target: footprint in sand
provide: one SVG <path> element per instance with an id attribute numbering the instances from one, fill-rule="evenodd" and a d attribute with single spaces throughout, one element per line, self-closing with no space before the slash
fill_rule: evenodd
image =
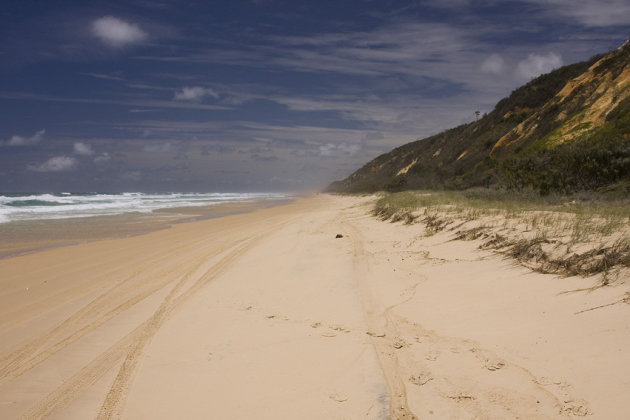
<path id="1" fill-rule="evenodd" d="M 333 330 L 336 331 L 347 333 L 350 333 L 351 331 L 341 326 L 335 325 L 329 325 L 328 327 Z"/>
<path id="2" fill-rule="evenodd" d="M 491 371 L 495 371 L 500 369 L 504 367 L 505 363 L 499 359 L 496 359 L 492 360 L 487 360 L 485 364 L 485 368 Z"/>
<path id="3" fill-rule="evenodd" d="M 461 392 L 451 395 L 447 395 L 446 397 L 450 399 L 454 400 L 458 402 L 472 401 L 476 400 L 476 397 L 472 395 Z"/>
<path id="4" fill-rule="evenodd" d="M 591 414 L 587 406 L 587 402 L 583 400 L 580 399 L 576 400 L 569 400 L 564 402 L 565 404 L 563 408 L 563 411 L 573 416 L 586 416 Z"/>
<path id="5" fill-rule="evenodd" d="M 422 372 L 417 375 L 413 375 L 409 377 L 409 382 L 418 386 L 422 386 L 434 379 L 430 372 Z"/>
<path id="6" fill-rule="evenodd" d="M 349 397 L 348 396 L 347 394 L 340 392 L 335 392 L 329 395 L 329 397 L 330 399 L 340 403 L 343 402 L 347 401 Z"/>
<path id="7" fill-rule="evenodd" d="M 478 359 L 483 365 L 483 367 L 490 371 L 494 371 L 502 369 L 505 365 L 505 362 L 503 360 L 480 349 L 472 348 L 470 351 L 475 354 Z"/>
<path id="8" fill-rule="evenodd" d="M 392 345 L 395 349 L 400 349 L 408 345 L 408 344 L 404 338 L 400 337 L 396 337 L 393 342 Z"/>
<path id="9" fill-rule="evenodd" d="M 425 359 L 429 361 L 435 361 L 438 359 L 439 355 L 439 350 L 435 349 L 430 349 L 425 355 Z"/>
<path id="10" fill-rule="evenodd" d="M 563 385 L 563 381 L 559 381 L 546 377 L 541 377 L 535 381 L 537 384 L 542 385 L 556 385 L 560 387 Z"/>
<path id="11" fill-rule="evenodd" d="M 277 315 L 276 314 L 272 314 L 270 315 L 265 316 L 265 319 L 272 320 L 272 319 L 276 319 L 284 321 L 290 321 L 289 317 Z"/>

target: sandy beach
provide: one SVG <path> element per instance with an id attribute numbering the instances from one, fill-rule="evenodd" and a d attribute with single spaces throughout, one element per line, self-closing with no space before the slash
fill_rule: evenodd
<path id="1" fill-rule="evenodd" d="M 455 241 L 451 231 L 424 237 L 421 226 L 382 222 L 369 214 L 374 198 L 318 195 L 284 205 L 211 219 L 187 222 L 147 233 L 58 247 L 0 259 L 0 418 L 5 419 L 253 419 L 414 419 L 487 419 L 627 418 L 626 398 L 630 393 L 630 310 L 627 279 L 591 291 L 594 279 L 537 274 L 493 252 L 478 249 L 478 241 Z"/>

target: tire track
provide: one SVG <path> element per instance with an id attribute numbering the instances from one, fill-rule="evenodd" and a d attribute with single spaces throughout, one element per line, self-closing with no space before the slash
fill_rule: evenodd
<path id="1" fill-rule="evenodd" d="M 78 393 L 92 385 L 103 375 L 118 363 L 129 350 L 134 341 L 148 322 L 146 321 L 133 331 L 121 339 L 91 362 L 85 366 L 76 374 L 67 380 L 19 417 L 20 420 L 24 420 L 41 419 L 64 407 L 72 401 Z"/>
<path id="2" fill-rule="evenodd" d="M 124 359 L 115 380 L 106 397 L 98 416 L 99 419 L 115 418 L 119 416 L 123 407 L 128 390 L 144 350 L 154 335 L 168 318 L 189 298 L 195 294 L 208 283 L 226 270 L 259 240 L 265 235 L 261 235 L 255 238 L 236 241 L 237 245 L 233 246 L 226 255 L 196 279 L 192 279 L 195 273 L 208 260 L 195 256 L 189 258 L 200 258 L 202 262 L 179 279 L 154 313 L 149 318 L 107 350 L 81 369 L 78 373 L 65 381 L 22 415 L 19 419 L 35 419 L 48 416 L 66 406 L 73 400 L 85 389 L 92 385 L 103 375 Z M 193 284 L 186 289 L 185 285 L 192 280 Z"/>
<path id="3" fill-rule="evenodd" d="M 171 248 L 160 251 L 152 256 L 146 256 L 141 260 L 133 263 L 136 267 L 131 274 L 121 281 L 116 282 L 110 289 L 111 290 L 123 285 L 128 281 L 153 268 L 154 265 L 158 265 L 160 261 L 164 259 L 164 254 L 166 253 L 188 248 L 191 244 L 185 244 L 175 248 Z M 94 272 L 104 272 L 90 281 L 93 283 L 99 283 L 110 278 L 116 278 L 119 271 L 124 271 L 128 266 L 119 267 L 112 269 L 106 265 L 107 269 L 100 268 L 103 264 L 101 261 L 111 262 L 111 255 L 120 251 L 111 251 L 99 255 L 99 261 L 90 267 Z M 0 324 L 0 331 L 9 328 L 14 325 L 29 319 L 29 318 L 18 319 L 9 312 L 6 322 Z M 44 272 L 68 272 L 67 267 L 63 267 L 63 263 L 59 263 L 54 266 L 47 266 Z M 62 291 L 57 294 L 48 296 L 47 295 L 46 300 L 55 300 L 59 299 L 63 302 L 56 306 L 61 306 L 69 301 L 63 297 L 67 291 Z M 30 278 L 36 278 L 40 277 L 38 270 L 29 272 Z M 0 366 L 7 357 L 3 357 L 0 362 Z M 86 307 L 92 304 L 94 302 L 89 302 Z M 35 313 L 32 317 L 40 315 Z M 109 293 L 109 290 L 103 293 L 105 294 Z"/>
<path id="4" fill-rule="evenodd" d="M 65 330 L 71 329 L 74 325 L 65 325 L 58 331 L 52 331 L 48 334 L 23 348 L 18 354 L 14 356 L 12 363 L 0 370 L 0 386 L 9 381 L 27 372 L 58 352 L 62 350 L 103 325 L 121 313 L 131 308 L 140 302 L 167 286 L 174 281 L 171 277 L 166 280 L 156 284 L 152 287 L 130 298 L 99 317 L 74 331 L 69 335 L 38 353 L 35 352 L 44 343 L 50 340 L 50 338 Z M 71 320 L 70 324 L 78 324 L 82 319 Z M 97 314 L 91 314 L 93 318 Z"/>
<path id="5" fill-rule="evenodd" d="M 182 281 L 175 286 L 151 318 L 147 326 L 126 357 L 112 386 L 105 399 L 97 418 L 101 420 L 115 419 L 120 418 L 129 389 L 137 371 L 138 365 L 144 351 L 155 334 L 174 311 L 180 307 L 186 301 L 200 290 L 210 281 L 225 271 L 258 242 L 265 235 L 260 235 L 241 244 L 229 254 L 218 262 L 209 270 L 193 283 L 189 288 L 178 295 L 186 282 Z"/>
<path id="6" fill-rule="evenodd" d="M 201 243 L 207 242 L 207 237 L 175 247 L 163 250 L 148 260 L 143 260 L 142 264 L 123 280 L 119 281 L 45 334 L 34 339 L 0 359 L 0 385 L 28 371 L 32 366 L 27 368 L 20 366 L 29 362 L 29 358 L 36 359 L 41 362 L 64 347 L 50 353 L 51 348 L 44 350 L 49 356 L 40 355 L 36 353 L 49 342 L 78 327 L 83 333 L 76 331 L 72 333 L 77 339 L 90 332 L 105 322 L 99 322 L 102 316 L 110 319 L 159 290 L 173 280 L 167 278 L 181 267 L 169 259 L 169 270 L 162 269 L 160 263 L 166 259 L 165 254 L 180 254 L 190 249 L 197 249 Z M 144 287 L 149 288 L 120 304 L 120 297 L 128 295 L 130 289 L 134 292 Z M 62 342 L 71 343 L 70 337 L 64 337 L 52 346 L 58 347 Z M 215 249 L 211 254 L 204 254 L 203 258 L 215 258 L 220 252 Z M 169 279 L 157 284 L 153 279 L 157 277 Z M 81 326 L 82 323 L 101 323 L 92 328 L 88 325 Z M 223 247 L 230 247 L 237 242 L 233 241 Z"/>
<path id="7" fill-rule="evenodd" d="M 137 289 L 143 286 L 149 287 L 107 311 L 107 309 L 118 302 L 117 295 L 125 295 L 132 279 L 140 274 L 138 271 L 93 300 L 52 330 L 5 357 L 0 364 L 0 386 L 30 370 L 50 357 L 101 326 L 110 320 L 168 285 L 174 281 L 170 275 L 179 269 L 176 263 L 170 270 L 156 273 L 145 274 L 146 279 L 140 284 L 133 284 L 133 288 Z M 38 353 L 36 352 L 48 342 L 68 331 L 78 327 L 75 331 Z M 165 278 L 164 281 L 156 283 L 153 277 Z M 216 251 L 205 258 L 213 258 L 220 253 Z M 147 266 L 164 258 L 160 255 Z M 200 259 L 200 263 L 191 271 L 193 271 L 203 264 L 204 260 Z M 84 321 L 88 323 L 81 326 Z"/>
<path id="8" fill-rule="evenodd" d="M 369 264 L 363 244 L 363 238 L 358 227 L 347 221 L 345 225 L 350 231 L 353 245 L 354 275 L 361 299 L 366 320 L 369 329 L 368 333 L 371 337 L 371 341 L 378 357 L 379 363 L 387 382 L 389 393 L 389 417 L 393 419 L 409 419 L 417 420 L 417 416 L 408 408 L 406 390 L 403 379 L 399 373 L 399 361 L 395 349 L 393 339 L 399 336 L 398 327 L 388 308 L 384 307 L 373 295 L 368 286 L 363 282 L 369 272 Z"/>
<path id="9" fill-rule="evenodd" d="M 416 404 L 418 394 L 424 392 L 438 392 L 446 401 L 445 406 L 454 405 L 461 408 L 461 403 L 470 404 L 467 413 L 474 417 L 488 417 L 487 407 L 503 407 L 510 416 L 530 418 L 532 411 L 551 418 L 565 418 L 572 414 L 589 412 L 586 401 L 575 399 L 569 394 L 559 395 L 541 385 L 538 378 L 523 366 L 507 360 L 472 339 L 442 336 L 396 313 L 396 308 L 411 301 L 418 291 L 419 282 L 405 290 L 406 298 L 386 307 L 370 291 L 369 284 L 362 284 L 363 278 L 370 278 L 370 253 L 364 249 L 365 240 L 359 228 L 347 219 L 344 227 L 348 229 L 353 242 L 355 263 L 355 272 L 374 346 L 384 373 L 387 379 L 390 395 L 390 418 L 397 419 L 418 418 L 408 407 L 406 386 L 411 386 L 410 396 Z M 459 362 L 463 368 L 473 365 L 494 373 L 491 379 L 476 379 L 472 385 L 451 371 Z M 536 403 L 530 412 L 531 406 L 520 407 L 514 402 L 520 393 L 514 394 L 514 388 L 532 398 L 526 404 Z M 436 361 L 441 353 L 447 355 L 446 361 Z M 418 387 L 424 386 L 429 381 L 433 381 L 420 392 Z M 413 372 L 413 376 L 408 376 L 402 372 Z M 509 383 L 516 388 L 506 387 L 505 383 Z M 417 346 L 414 351 L 410 345 Z"/>

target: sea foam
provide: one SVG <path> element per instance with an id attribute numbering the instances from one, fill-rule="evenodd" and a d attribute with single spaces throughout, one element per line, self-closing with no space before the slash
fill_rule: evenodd
<path id="1" fill-rule="evenodd" d="M 141 212 L 146 213 L 165 208 L 204 206 L 228 202 L 246 201 L 260 199 L 284 198 L 287 194 L 265 193 L 173 193 L 151 194 L 135 192 L 130 192 L 115 194 L 93 193 L 64 193 L 30 194 L 0 194 L 0 223 L 23 220 L 57 219 L 121 214 L 131 212 Z"/>

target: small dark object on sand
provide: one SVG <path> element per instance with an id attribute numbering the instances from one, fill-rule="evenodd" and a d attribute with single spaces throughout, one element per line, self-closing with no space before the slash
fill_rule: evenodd
<path id="1" fill-rule="evenodd" d="M 337 239 L 338 238 L 343 238 L 343 235 L 341 234 L 337 234 L 335 238 Z"/>

